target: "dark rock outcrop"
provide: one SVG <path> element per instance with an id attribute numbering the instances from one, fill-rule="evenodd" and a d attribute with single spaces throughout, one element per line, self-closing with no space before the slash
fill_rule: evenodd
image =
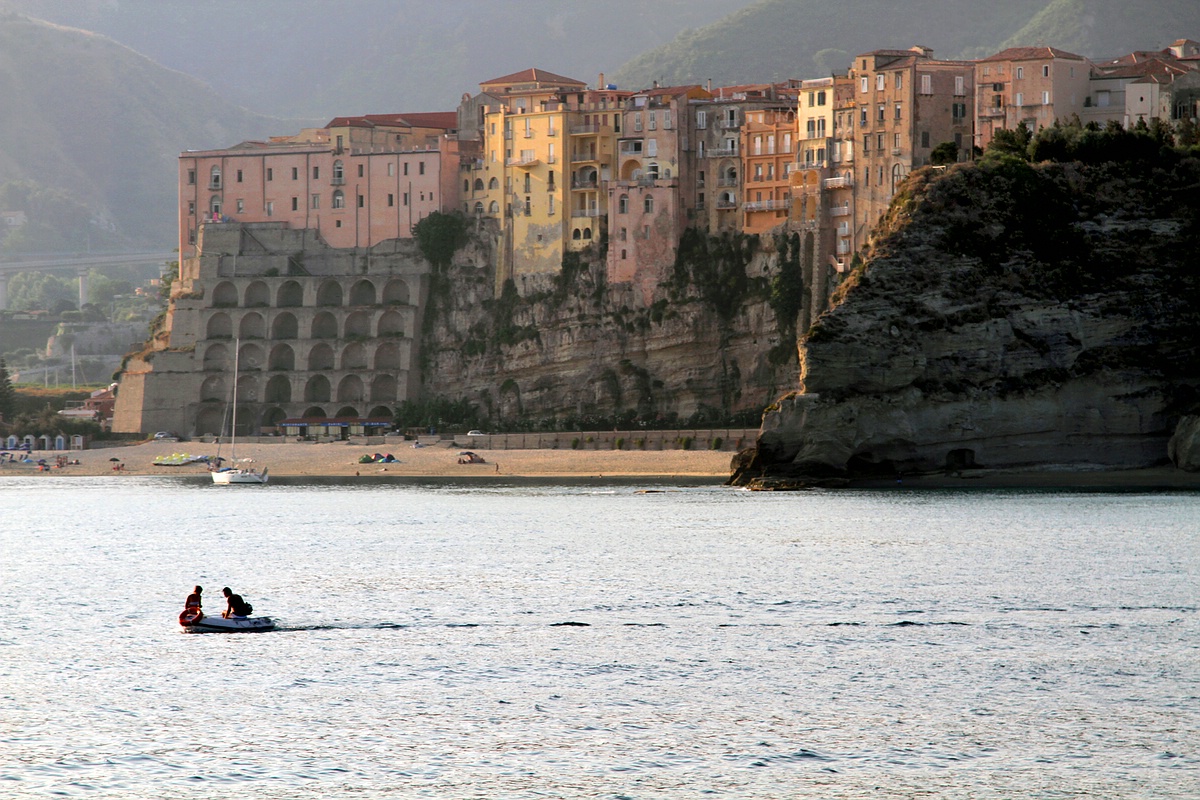
<path id="1" fill-rule="evenodd" d="M 1168 441 L 1180 417 L 1196 407 L 1200 380 L 1200 258 L 1200 159 L 1165 150 L 1154 159 L 1123 163 L 1031 165 L 1013 157 L 990 158 L 940 174 L 927 171 L 914 175 L 894 203 L 863 264 L 841 289 L 834 305 L 800 342 L 801 390 L 782 397 L 767 410 L 755 453 L 739 455 L 733 482 L 789 481 L 996 467 L 1130 468 L 1166 463 Z M 1175 452 L 1188 452 L 1181 435 Z"/>

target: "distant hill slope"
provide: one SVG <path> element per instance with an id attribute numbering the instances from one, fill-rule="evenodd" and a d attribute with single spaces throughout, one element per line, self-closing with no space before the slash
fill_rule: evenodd
<path id="1" fill-rule="evenodd" d="M 726 84 L 824 76 L 847 68 L 852 55 L 880 48 L 906 48 L 918 44 L 932 47 L 938 58 L 979 58 L 1016 44 L 1034 44 L 1039 41 L 1092 57 L 1103 57 L 1137 49 L 1161 48 L 1180 37 L 1200 38 L 1200 3 L 1195 0 L 1149 0 L 1135 4 L 1113 0 L 946 0 L 844 0 L 838 4 L 816 0 L 763 0 L 712 25 L 682 33 L 672 42 L 649 51 L 621 66 L 613 75 L 619 83 L 642 86 L 655 79 L 671 84 L 711 80 Z"/>
<path id="2" fill-rule="evenodd" d="M 178 154 L 184 149 L 225 146 L 281 130 L 282 122 L 250 113 L 229 103 L 200 81 L 162 67 L 103 36 L 41 22 L 8 11 L 0 14 L 0 182 L 27 180 L 64 190 L 89 207 L 94 216 L 113 222 L 129 242 L 169 248 L 174 241 Z"/>
<path id="3" fill-rule="evenodd" d="M 747 0 L 608 0 L 599 4 L 582 0 L 523 0 L 519 3 L 490 0 L 453 0 L 436 4 L 422 0 L 214 0 L 0 0 L 0 6 L 17 9 L 36 17 L 103 33 L 170 67 L 201 78 L 226 97 L 249 108 L 276 115 L 330 118 L 342 114 L 440 110 L 455 106 L 463 92 L 476 91 L 480 81 L 536 66 L 594 84 L 600 71 L 610 71 L 629 58 L 672 39 L 682 28 L 707 24 L 754 1 Z"/>

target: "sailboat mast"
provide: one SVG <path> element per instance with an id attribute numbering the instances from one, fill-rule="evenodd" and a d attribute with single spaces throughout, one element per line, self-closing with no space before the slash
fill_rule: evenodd
<path id="1" fill-rule="evenodd" d="M 230 442 L 230 455 L 231 461 L 236 460 L 236 443 L 237 403 L 237 386 L 239 370 L 240 339 L 235 339 L 234 367 L 233 372 L 233 382 L 231 394 L 232 400 Z"/>

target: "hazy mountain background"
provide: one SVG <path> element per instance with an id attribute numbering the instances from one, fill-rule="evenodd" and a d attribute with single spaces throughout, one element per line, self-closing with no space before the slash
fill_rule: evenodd
<path id="1" fill-rule="evenodd" d="M 287 132 L 343 114 L 448 110 L 485 79 L 536 66 L 595 84 L 599 71 L 624 88 L 639 88 L 653 81 L 736 83 L 821 76 L 846 68 L 855 53 L 886 47 L 932 46 L 941 57 L 981 57 L 1009 45 L 1043 42 L 1096 58 L 1163 46 L 1180 37 L 1200 38 L 1200 0 L 1004 0 L 759 0 L 609 0 L 601 4 L 570 0 L 228 0 L 0 0 L 0 207 L 25 211 L 32 221 L 23 236 L 0 242 L 0 252 L 75 250 L 91 245 L 174 247 L 177 155 L 183 150 L 230 146 L 242 140 Z"/>
<path id="2" fill-rule="evenodd" d="M 7 6 L 45 20 L 102 33 L 170 68 L 204 79 L 225 98 L 263 114 L 326 119 L 345 114 L 448 110 L 455 107 L 464 91 L 478 91 L 479 82 L 535 66 L 594 84 L 599 72 L 611 70 L 648 49 L 672 40 L 681 29 L 712 23 L 754 0 L 519 0 L 171 0 L 0 0 L 0 7 Z"/>
<path id="3" fill-rule="evenodd" d="M 667 84 L 713 80 L 716 85 L 826 76 L 846 69 L 854 55 L 876 49 L 906 48 L 919 44 L 933 48 L 936 58 L 982 58 L 1009 46 L 1047 44 L 1098 60 L 1136 50 L 1160 49 L 1181 37 L 1200 39 L 1200 0 L 1002 0 L 843 0 L 833 3 L 822 0 L 763 0 L 711 25 L 685 31 L 672 41 L 630 60 L 612 74 L 616 82 L 640 86 L 657 79 Z"/>

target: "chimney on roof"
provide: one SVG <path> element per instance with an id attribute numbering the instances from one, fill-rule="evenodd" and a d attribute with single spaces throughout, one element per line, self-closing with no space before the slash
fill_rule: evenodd
<path id="1" fill-rule="evenodd" d="M 711 94 L 712 85 L 712 81 L 709 77 L 706 82 L 706 91 L 707 91 Z"/>
<path id="2" fill-rule="evenodd" d="M 603 90 L 606 88 L 605 77 L 604 73 L 600 72 L 599 74 L 597 87 L 599 90 Z"/>
<path id="3" fill-rule="evenodd" d="M 658 79 L 653 80 L 653 88 L 656 89 L 660 88 L 660 83 Z"/>

